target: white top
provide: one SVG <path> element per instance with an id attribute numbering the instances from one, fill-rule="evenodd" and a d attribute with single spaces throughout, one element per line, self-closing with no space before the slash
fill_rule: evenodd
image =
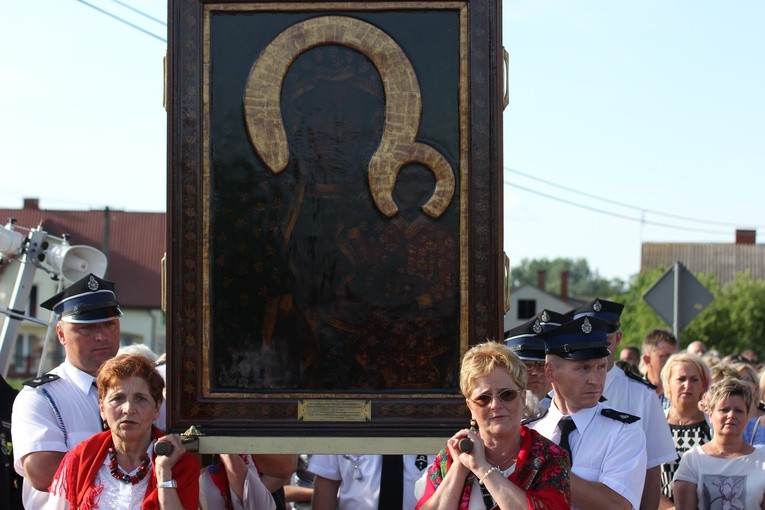
<path id="1" fill-rule="evenodd" d="M 705 510 L 716 508 L 759 510 L 765 493 L 765 451 L 755 448 L 753 454 L 731 459 L 716 458 L 705 453 L 700 446 L 695 446 L 683 455 L 672 481 L 684 481 L 696 484 L 697 504 L 698 510 Z M 716 500 L 716 504 L 711 503 Z"/>
<path id="2" fill-rule="evenodd" d="M 276 506 L 273 496 L 262 482 L 250 455 L 245 455 L 244 459 L 247 466 L 247 473 L 245 479 L 243 493 L 243 499 L 239 499 L 233 490 L 229 486 L 229 491 L 233 509 L 238 510 L 275 510 Z M 200 475 L 199 481 L 200 497 L 199 506 L 201 510 L 215 510 L 225 508 L 225 503 L 220 491 L 211 478 L 207 468 L 203 468 Z M 225 469 L 222 465 L 220 469 Z"/>
<path id="3" fill-rule="evenodd" d="M 654 391 L 645 384 L 628 377 L 621 368 L 614 366 L 608 372 L 603 396 L 607 399 L 605 403 L 608 407 L 634 415 L 641 418 L 637 423 L 642 429 L 646 438 L 651 438 L 646 442 L 647 453 L 646 468 L 651 468 L 675 461 L 677 457 L 677 453 L 669 426 L 658 397 Z"/>
<path id="4" fill-rule="evenodd" d="M 328 479 L 341 481 L 338 493 L 337 510 L 377 510 L 378 506 L 382 461 L 382 455 L 312 455 L 309 460 L 308 471 Z M 402 510 L 412 510 L 416 504 L 414 489 L 415 482 L 425 473 L 435 459 L 435 455 L 416 455 L 408 454 L 402 456 L 404 464 L 404 475 Z"/>
<path id="5" fill-rule="evenodd" d="M 113 477 L 108 466 L 109 457 L 107 454 L 94 480 L 94 487 L 103 487 L 96 502 L 99 508 L 108 508 L 112 510 L 140 510 L 146 493 L 148 482 L 151 477 L 151 472 L 154 468 L 153 464 L 149 464 L 149 471 L 145 477 L 134 485 L 122 482 Z M 70 510 L 70 506 L 64 494 L 51 494 L 41 510 Z M 147 450 L 147 454 L 151 460 L 154 442 L 152 441 Z M 131 476 L 137 474 L 139 467 L 126 474 Z M 62 472 L 60 478 L 65 479 L 66 473 Z"/>
<path id="6" fill-rule="evenodd" d="M 601 411 L 608 408 L 602 402 L 593 407 L 581 410 L 571 415 L 577 427 L 570 433 L 569 438 L 573 459 L 571 471 L 585 480 L 602 483 L 628 500 L 634 509 L 639 508 L 646 472 L 646 438 L 637 423 L 627 423 L 602 415 Z M 557 425 L 563 415 L 553 401 L 545 416 L 526 425 L 557 444 L 560 440 L 560 430 Z"/>
<path id="7" fill-rule="evenodd" d="M 14 468 L 22 477 L 25 473 L 22 464 L 23 457 L 32 452 L 45 451 L 66 452 L 82 441 L 103 430 L 99 411 L 97 390 L 93 385 L 94 377 L 77 369 L 67 361 L 50 371 L 61 378 L 34 388 L 25 385 L 15 398 L 12 415 L 12 429 L 14 460 Z M 35 490 L 25 479 L 22 493 L 23 505 L 28 509 L 40 508 L 48 498 L 48 493 Z"/>

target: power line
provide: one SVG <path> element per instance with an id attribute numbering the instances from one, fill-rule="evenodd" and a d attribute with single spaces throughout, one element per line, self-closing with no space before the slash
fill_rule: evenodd
<path id="1" fill-rule="evenodd" d="M 657 222 L 629 216 L 597 208 L 554 196 L 504 180 L 503 182 L 509 186 L 567 204 L 602 214 L 644 224 L 679 230 L 689 231 L 709 234 L 722 235 L 729 235 L 730 231 L 718 231 L 681 226 Z"/>
<path id="2" fill-rule="evenodd" d="M 732 228 L 738 227 L 738 225 L 722 222 L 689 217 L 650 209 L 643 207 L 636 206 L 613 200 L 558 184 L 517 170 L 507 167 L 503 167 L 506 171 L 517 174 L 522 176 L 568 192 L 574 193 L 580 196 L 583 196 L 622 207 L 635 210 L 643 213 L 647 212 L 653 214 L 690 222 L 722 226 Z M 504 181 L 509 185 L 514 186 L 514 184 Z"/>
<path id="3" fill-rule="evenodd" d="M 163 20 L 154 17 L 134 7 L 130 6 L 130 5 L 119 0 L 110 0 L 146 18 L 167 27 L 167 23 Z"/>
<path id="4" fill-rule="evenodd" d="M 167 40 L 147 30 L 124 19 L 101 8 L 96 6 L 89 3 L 84 0 L 75 0 L 100 12 L 117 20 L 129 26 L 165 43 L 167 43 Z"/>

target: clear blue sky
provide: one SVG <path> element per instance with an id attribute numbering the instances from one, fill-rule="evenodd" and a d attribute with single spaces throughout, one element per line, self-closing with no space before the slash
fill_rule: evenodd
<path id="1" fill-rule="evenodd" d="M 757 228 L 760 242 L 765 234 L 765 5 L 762 0 L 503 1 L 503 42 L 510 55 L 510 105 L 504 113 L 504 245 L 513 266 L 525 258 L 582 257 L 604 277 L 627 279 L 639 270 L 641 241 L 733 242 L 735 228 Z M 166 119 L 162 104 L 162 64 L 166 43 L 119 22 L 77 0 L 43 0 L 32 2 L 4 2 L 0 17 L 0 41 L 4 57 L 0 72 L 0 207 L 20 208 L 24 197 L 39 197 L 43 208 L 54 209 L 114 208 L 135 211 L 164 211 L 166 207 Z M 86 0 L 165 39 L 167 28 L 120 5 L 125 4 L 166 21 L 166 2 L 157 0 Z"/>

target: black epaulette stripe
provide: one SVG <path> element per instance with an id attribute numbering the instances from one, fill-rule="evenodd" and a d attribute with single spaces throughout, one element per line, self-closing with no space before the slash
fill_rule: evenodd
<path id="1" fill-rule="evenodd" d="M 521 423 L 523 425 L 527 425 L 534 422 L 539 420 L 548 414 L 549 408 L 543 411 L 529 417 L 523 419 Z"/>
<path id="2" fill-rule="evenodd" d="M 24 385 L 30 387 L 35 388 L 53 381 L 60 379 L 59 375 L 51 374 L 46 374 L 42 376 L 28 381 L 24 382 Z"/>
<path id="3" fill-rule="evenodd" d="M 628 378 L 639 382 L 644 385 L 653 390 L 656 390 L 654 389 L 658 388 L 649 381 L 648 380 L 631 373 L 627 371 L 624 371 Z"/>
<path id="4" fill-rule="evenodd" d="M 636 416 L 609 408 L 601 409 L 601 414 L 606 417 L 625 423 L 633 423 L 641 419 L 637 416 Z"/>

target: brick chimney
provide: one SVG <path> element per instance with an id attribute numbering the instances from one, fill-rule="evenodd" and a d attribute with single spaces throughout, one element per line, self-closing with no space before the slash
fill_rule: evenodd
<path id="1" fill-rule="evenodd" d="M 560 275 L 561 280 L 560 281 L 560 299 L 567 302 L 569 298 L 569 271 L 562 271 Z"/>
<path id="2" fill-rule="evenodd" d="M 35 210 L 39 210 L 39 199 L 37 198 L 24 198 L 23 203 L 23 209 Z"/>
<path id="3" fill-rule="evenodd" d="M 537 286 L 540 290 L 544 291 L 546 287 L 546 270 L 538 270 L 537 273 Z"/>
<path id="4" fill-rule="evenodd" d="M 735 243 L 745 245 L 752 245 L 756 244 L 756 230 L 736 229 L 736 238 Z"/>

